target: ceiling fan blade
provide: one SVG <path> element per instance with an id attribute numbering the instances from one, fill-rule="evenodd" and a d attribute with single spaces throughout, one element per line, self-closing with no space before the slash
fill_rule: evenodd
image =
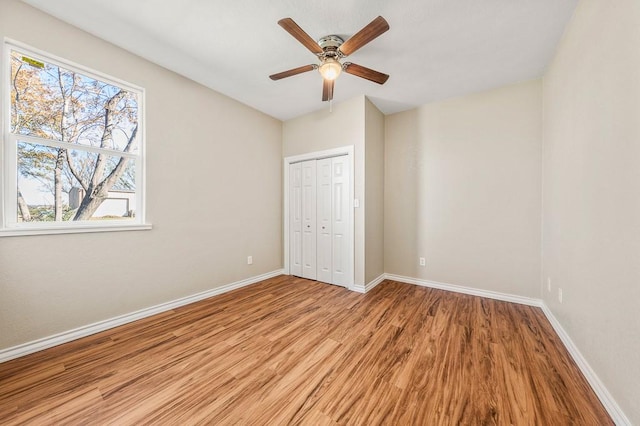
<path id="1" fill-rule="evenodd" d="M 348 56 L 385 32 L 389 29 L 389 23 L 381 16 L 379 16 L 351 37 L 340 46 L 338 50 L 345 56 Z"/>
<path id="2" fill-rule="evenodd" d="M 316 69 L 318 65 L 306 65 L 292 69 L 275 74 L 269 76 L 269 78 L 273 80 L 277 80 L 310 71 Z"/>
<path id="3" fill-rule="evenodd" d="M 333 93 L 335 80 L 329 80 L 323 79 L 323 88 L 322 101 L 329 101 L 333 99 Z"/>
<path id="4" fill-rule="evenodd" d="M 324 53 L 322 48 L 318 44 L 315 40 L 312 39 L 309 35 L 290 18 L 284 18 L 280 20 L 279 19 L 278 24 L 314 54 L 320 54 Z"/>
<path id="5" fill-rule="evenodd" d="M 383 84 L 389 79 L 389 75 L 385 74 L 363 66 L 353 63 L 347 62 L 343 64 L 343 70 L 347 73 L 360 77 L 379 84 Z"/>

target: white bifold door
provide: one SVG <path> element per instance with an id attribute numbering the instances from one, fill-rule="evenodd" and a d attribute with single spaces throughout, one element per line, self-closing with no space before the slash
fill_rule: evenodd
<path id="1" fill-rule="evenodd" d="M 348 155 L 296 163 L 290 165 L 290 207 L 289 222 L 290 259 L 289 263 L 291 274 L 306 278 L 348 287 L 351 277 L 350 234 L 350 177 Z"/>

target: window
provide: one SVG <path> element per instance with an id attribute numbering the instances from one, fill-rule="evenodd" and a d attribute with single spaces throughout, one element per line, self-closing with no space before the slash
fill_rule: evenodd
<path id="1" fill-rule="evenodd" d="M 30 233 L 35 231 L 74 232 L 93 230 L 109 230 L 138 227 L 144 224 L 143 185 L 144 179 L 142 90 L 125 83 L 14 43 L 6 43 L 4 54 L 8 64 L 4 79 L 3 101 L 5 106 L 2 173 L 3 209 L 2 233 Z"/>

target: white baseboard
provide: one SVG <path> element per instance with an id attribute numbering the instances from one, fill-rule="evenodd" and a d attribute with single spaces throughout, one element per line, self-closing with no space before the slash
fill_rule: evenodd
<path id="1" fill-rule="evenodd" d="M 460 293 L 488 298 L 515 303 L 538 307 L 542 307 L 542 301 L 539 299 L 497 292 L 462 286 L 426 280 L 390 274 L 385 274 L 385 279 L 411 284 Z"/>
<path id="2" fill-rule="evenodd" d="M 366 288 L 364 285 L 354 284 L 351 290 L 360 293 L 366 293 Z"/>
<path id="3" fill-rule="evenodd" d="M 109 319 L 101 321 L 64 332 L 5 349 L 0 349 L 0 363 L 49 348 L 100 332 L 163 312 L 192 303 L 236 289 L 250 285 L 282 274 L 284 270 L 278 270 L 245 279 L 189 296 Z"/>
<path id="4" fill-rule="evenodd" d="M 379 276 L 366 285 L 365 290 L 365 292 L 367 292 L 371 290 L 386 279 L 386 273 L 385 275 L 384 273 Z"/>
<path id="5" fill-rule="evenodd" d="M 366 293 L 371 290 L 386 279 L 386 273 L 385 275 L 384 273 L 379 276 L 364 286 L 362 285 L 355 284 L 352 289 L 354 291 L 361 293 Z"/>
<path id="6" fill-rule="evenodd" d="M 631 425 L 631 423 L 612 396 L 598 377 L 560 323 L 553 314 L 546 304 L 542 300 L 541 308 L 557 334 L 579 368 L 616 425 L 621 426 Z"/>

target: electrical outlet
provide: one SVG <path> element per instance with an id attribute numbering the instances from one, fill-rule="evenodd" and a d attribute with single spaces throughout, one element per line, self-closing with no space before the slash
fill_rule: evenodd
<path id="1" fill-rule="evenodd" d="M 548 292 L 551 292 L 551 278 L 549 277 L 548 276 L 547 283 Z"/>
<path id="2" fill-rule="evenodd" d="M 420 257 L 419 259 L 419 263 L 422 267 L 426 266 L 426 259 L 424 257 Z"/>
<path id="3" fill-rule="evenodd" d="M 563 293 L 561 288 L 559 288 L 558 291 L 558 299 L 560 303 L 563 303 Z"/>
<path id="4" fill-rule="evenodd" d="M 248 265 L 252 265 L 253 264 L 253 260 L 252 256 L 248 256 L 247 259 L 247 263 Z"/>

